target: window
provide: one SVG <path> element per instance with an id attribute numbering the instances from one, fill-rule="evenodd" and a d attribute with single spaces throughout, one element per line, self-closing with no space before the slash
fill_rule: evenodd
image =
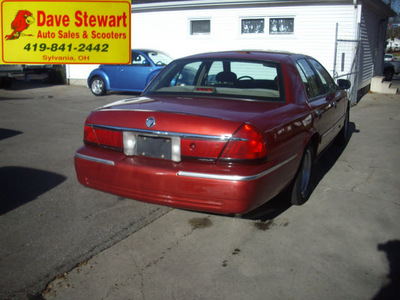
<path id="1" fill-rule="evenodd" d="M 199 35 L 210 34 L 211 30 L 211 27 L 210 20 L 190 20 L 190 35 Z"/>
<path id="2" fill-rule="evenodd" d="M 336 85 L 334 81 L 330 75 L 322 65 L 318 62 L 312 59 L 309 59 L 309 61 L 316 71 L 322 84 L 323 89 L 324 93 L 328 93 L 333 91 L 336 89 Z"/>
<path id="3" fill-rule="evenodd" d="M 321 94 L 319 87 L 319 83 L 318 80 L 317 75 L 312 68 L 305 59 L 300 59 L 296 62 L 296 66 L 299 72 L 304 85 L 308 100 L 309 99 L 316 97 Z"/>
<path id="4" fill-rule="evenodd" d="M 269 21 L 269 33 L 272 34 L 293 34 L 294 32 L 294 18 L 270 18 Z"/>
<path id="5" fill-rule="evenodd" d="M 283 77 L 280 64 L 274 62 L 245 60 L 237 60 L 228 58 L 222 59 L 214 59 L 206 58 L 198 60 L 178 60 L 171 62 L 157 78 L 147 88 L 145 96 L 156 94 L 169 94 L 186 96 L 191 97 L 209 97 L 226 99 L 226 97 L 250 100 L 273 101 L 285 101 Z"/>
<path id="6" fill-rule="evenodd" d="M 190 63 L 183 65 L 181 69 L 178 69 L 176 73 L 171 81 L 170 85 L 173 86 L 192 86 L 196 85 L 195 80 L 196 73 L 199 68 L 200 68 L 201 64 L 201 62 L 197 62 Z"/>
<path id="7" fill-rule="evenodd" d="M 140 54 L 136 52 L 132 52 L 131 64 L 133 65 L 140 66 L 148 66 L 151 64 L 145 58 L 145 57 Z"/>
<path id="8" fill-rule="evenodd" d="M 264 18 L 260 18 L 258 19 L 242 19 L 241 22 L 241 34 L 257 34 L 264 33 L 264 25 L 265 21 Z"/>
<path id="9" fill-rule="evenodd" d="M 162 52 L 156 51 L 148 51 L 150 52 L 146 52 L 146 53 L 153 62 L 155 64 L 159 66 L 165 66 L 169 64 L 172 60 L 170 57 Z"/>

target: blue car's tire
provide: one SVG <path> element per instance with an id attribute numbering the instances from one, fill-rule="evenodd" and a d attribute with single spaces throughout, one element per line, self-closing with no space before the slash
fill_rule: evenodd
<path id="1" fill-rule="evenodd" d="M 106 92 L 105 84 L 104 80 L 100 77 L 99 76 L 95 76 L 90 82 L 90 88 L 93 94 L 97 96 L 101 96 L 105 94 Z"/>

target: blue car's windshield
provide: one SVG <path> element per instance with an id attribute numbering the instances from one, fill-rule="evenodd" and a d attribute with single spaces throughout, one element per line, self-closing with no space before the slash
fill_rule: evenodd
<path id="1" fill-rule="evenodd" d="M 165 66 L 169 64 L 172 60 L 169 56 L 162 52 L 156 51 L 150 51 L 146 53 L 148 56 L 153 62 L 155 64 L 159 66 Z"/>

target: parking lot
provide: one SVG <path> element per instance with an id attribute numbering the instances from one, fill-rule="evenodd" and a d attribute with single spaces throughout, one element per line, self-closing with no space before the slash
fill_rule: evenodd
<path id="1" fill-rule="evenodd" d="M 301 207 L 290 207 L 282 195 L 269 203 L 241 219 L 166 208 L 130 200 L 84 188 L 76 180 L 73 162 L 74 151 L 82 144 L 83 124 L 88 113 L 94 108 L 131 95 L 114 93 L 103 97 L 96 97 L 85 87 L 18 81 L 10 90 L 0 90 L 0 299 L 395 299 L 400 293 L 400 190 L 398 178 L 400 174 L 400 95 L 367 94 L 351 110 L 351 139 L 345 147 L 334 145 L 318 159 L 313 193 L 308 201 Z"/>

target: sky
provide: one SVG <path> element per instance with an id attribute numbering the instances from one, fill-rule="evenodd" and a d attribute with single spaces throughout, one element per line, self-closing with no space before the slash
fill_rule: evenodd
<path id="1" fill-rule="evenodd" d="M 400 12 L 400 0 L 391 0 L 391 7 L 393 11 L 395 11 L 397 13 L 397 17 L 391 18 L 389 18 L 389 23 L 397 23 L 399 22 Z M 388 4 L 390 1 L 390 0 L 384 0 L 382 1 Z"/>
<path id="2" fill-rule="evenodd" d="M 400 0 L 392 0 L 391 3 L 391 7 L 395 12 L 399 13 L 400 11 Z M 388 0 L 383 1 L 386 3 L 387 3 L 390 1 Z"/>

